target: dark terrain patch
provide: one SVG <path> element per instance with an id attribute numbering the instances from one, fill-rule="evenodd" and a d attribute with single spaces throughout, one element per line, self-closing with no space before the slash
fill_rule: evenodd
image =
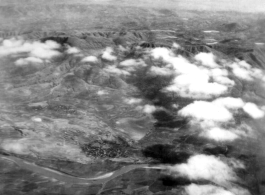
<path id="1" fill-rule="evenodd" d="M 192 181 L 191 181 L 187 178 L 181 177 L 177 177 L 177 178 L 169 176 L 164 176 L 158 179 L 161 180 L 163 184 L 163 185 L 171 187 L 183 186 L 188 185 L 192 183 Z"/>
<path id="2" fill-rule="evenodd" d="M 188 123 L 189 122 L 185 119 L 175 119 L 178 117 L 172 115 L 168 112 L 163 110 L 158 110 L 153 113 L 154 118 L 158 121 L 154 124 L 154 126 L 159 128 L 160 127 L 174 128 L 178 128 L 182 127 Z"/>
<path id="3" fill-rule="evenodd" d="M 222 155 L 226 156 L 229 155 L 232 151 L 232 147 L 230 146 L 221 146 L 212 145 L 208 146 L 205 146 L 203 150 L 204 153 L 210 155 L 217 155 L 215 156 Z"/>
<path id="4" fill-rule="evenodd" d="M 128 157 L 129 155 L 129 149 L 128 145 L 125 145 L 111 142 L 103 141 L 97 141 L 87 144 L 83 144 L 81 147 L 82 151 L 88 156 L 89 156 L 97 158 L 111 158 Z"/>
<path id="5" fill-rule="evenodd" d="M 147 147 L 142 150 L 143 155 L 146 157 L 150 157 L 160 162 L 161 163 L 174 164 L 181 163 L 185 163 L 190 156 L 190 154 L 184 151 L 175 151 L 174 148 L 175 150 L 174 146 L 165 144 L 155 144 L 157 145 L 152 145 Z"/>

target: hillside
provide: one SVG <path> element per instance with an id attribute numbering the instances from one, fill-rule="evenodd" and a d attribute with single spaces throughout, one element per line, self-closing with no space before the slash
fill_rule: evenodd
<path id="1" fill-rule="evenodd" d="M 0 138 L 1 195 L 28 195 L 47 194 L 51 195 L 138 194 L 160 195 L 164 194 L 207 195 L 262 195 L 264 191 L 265 175 L 264 134 L 263 127 L 265 114 L 264 73 L 265 63 L 264 14 L 258 13 L 200 11 L 139 6 L 130 6 L 122 0 L 112 4 L 108 1 L 100 1 L 96 3 L 77 2 L 49 3 L 42 1 L 38 4 L 29 1 L 27 6 L 16 1 L 1 1 L 0 8 Z"/>

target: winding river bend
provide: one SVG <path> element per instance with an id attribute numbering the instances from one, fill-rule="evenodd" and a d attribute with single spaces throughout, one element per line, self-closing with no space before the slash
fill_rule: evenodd
<path id="1" fill-rule="evenodd" d="M 25 169 L 29 170 L 33 172 L 41 175 L 47 177 L 58 180 L 58 181 L 73 184 L 82 184 L 86 185 L 99 184 L 104 184 L 113 179 L 119 176 L 129 172 L 133 170 L 141 168 L 152 169 L 162 169 L 162 167 L 152 167 L 147 164 L 138 164 L 125 166 L 113 172 L 105 174 L 101 176 L 92 178 L 84 178 L 72 176 L 52 169 L 36 165 L 35 163 L 30 163 L 23 160 L 19 158 L 12 156 L 8 156 L 0 155 L 0 158 L 6 160 L 10 161 L 16 164 L 22 168 Z"/>

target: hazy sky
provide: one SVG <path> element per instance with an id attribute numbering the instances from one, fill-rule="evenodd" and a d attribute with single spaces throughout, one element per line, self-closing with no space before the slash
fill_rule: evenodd
<path id="1" fill-rule="evenodd" d="M 78 3 L 91 4 L 89 3 L 120 5 L 131 5 L 135 6 L 154 7 L 177 9 L 205 10 L 218 11 L 231 10 L 235 11 L 250 12 L 265 12 L 265 0 L 0 0 L 0 5 L 13 4 L 22 4 L 26 6 L 28 4 L 40 4 L 65 3 L 69 3 L 73 4 Z"/>
<path id="2" fill-rule="evenodd" d="M 198 10 L 203 10 L 222 11 L 229 10 L 247 12 L 265 12 L 265 0 L 138 0 L 130 1 L 130 3 L 128 3 L 128 0 L 116 0 L 117 3 L 118 2 L 126 2 L 126 4 L 130 4 L 145 6 L 153 6 L 175 8 L 187 9 Z M 112 2 L 115 1 L 115 0 L 112 0 Z"/>
<path id="3" fill-rule="evenodd" d="M 184 7 L 184 8 L 197 9 L 216 10 L 231 10 L 247 12 L 256 12 L 256 11 L 260 12 L 265 11 L 265 0 L 180 0 L 180 5 Z"/>

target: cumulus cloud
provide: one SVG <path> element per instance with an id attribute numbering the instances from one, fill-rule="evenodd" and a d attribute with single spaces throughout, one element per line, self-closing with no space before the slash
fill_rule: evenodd
<path id="1" fill-rule="evenodd" d="M 157 47 L 151 51 L 151 55 L 156 59 L 162 58 L 163 60 L 168 61 L 169 61 L 172 56 L 173 58 L 173 53 L 169 50 L 167 48 Z"/>
<path id="2" fill-rule="evenodd" d="M 169 86 L 165 88 L 165 91 L 174 92 L 183 97 L 186 97 L 198 99 L 207 99 L 219 96 L 223 94 L 227 93 L 229 87 L 230 87 L 235 83 L 226 77 L 228 74 L 226 70 L 218 68 L 215 68 L 219 66 L 214 62 L 214 58 L 213 54 L 209 54 L 203 53 L 197 56 L 197 60 L 202 60 L 206 56 L 208 60 L 204 60 L 203 62 L 206 67 L 196 65 L 191 63 L 186 59 L 181 56 L 175 56 L 173 52 L 165 48 L 156 48 L 152 50 L 151 55 L 156 59 L 161 59 L 168 64 L 165 68 L 171 68 L 173 73 L 176 76 L 172 82 Z M 154 68 L 154 71 L 159 72 L 165 74 L 167 73 L 165 69 L 160 70 Z M 212 79 L 215 82 L 211 82 Z"/>
<path id="3" fill-rule="evenodd" d="M 203 101 L 194 101 L 194 102 L 181 109 L 178 113 L 180 115 L 186 117 L 191 117 L 197 120 L 202 120 L 218 122 L 226 122 L 233 119 L 233 116 L 231 112 L 223 106 L 221 105 L 215 104 L 211 102 Z"/>
<path id="4" fill-rule="evenodd" d="M 208 73 L 207 69 L 205 69 L 201 68 L 196 65 L 190 63 L 188 60 L 181 56 L 173 57 L 170 56 L 166 61 L 167 62 L 171 64 L 171 66 L 169 65 L 171 67 L 172 67 L 176 74 L 197 74 L 195 73 L 202 74 Z"/>
<path id="5" fill-rule="evenodd" d="M 7 39 L 2 42 L 2 43 L 0 47 L 0 56 L 6 56 L 21 53 L 27 53 L 29 56 L 38 58 L 47 59 L 60 55 L 60 51 L 55 50 L 60 48 L 60 45 L 53 41 L 49 40 L 44 43 L 37 41 L 33 42 L 25 41 L 21 39 Z"/>
<path id="6" fill-rule="evenodd" d="M 146 114 L 150 114 L 156 111 L 156 107 L 152 105 L 145 105 L 143 108 L 143 112 L 148 113 Z"/>
<path id="7" fill-rule="evenodd" d="M 241 161 L 234 158 L 230 158 L 226 160 L 228 161 L 227 162 L 235 169 L 245 169 L 246 168 L 244 163 Z"/>
<path id="8" fill-rule="evenodd" d="M 136 110 L 141 111 L 147 114 L 151 114 L 157 110 L 158 109 L 162 109 L 160 107 L 156 107 L 156 106 L 149 104 L 147 104 L 143 106 L 141 105 L 140 105 L 136 107 Z"/>
<path id="9" fill-rule="evenodd" d="M 76 54 L 80 53 L 80 50 L 78 48 L 74 47 L 68 47 L 67 51 L 65 51 L 69 54 Z"/>
<path id="10" fill-rule="evenodd" d="M 42 122 L 42 118 L 36 117 L 32 117 L 31 120 L 35 122 Z"/>
<path id="11" fill-rule="evenodd" d="M 238 64 L 238 66 L 241 66 L 239 67 L 244 68 L 248 70 L 251 69 L 251 65 L 244 61 L 243 60 L 241 61 L 236 60 Z"/>
<path id="12" fill-rule="evenodd" d="M 233 193 L 229 191 L 228 191 L 223 188 L 212 185 L 202 185 L 192 184 L 185 187 L 185 191 L 186 191 L 188 195 L 237 195 Z"/>
<path id="13" fill-rule="evenodd" d="M 102 56 L 102 58 L 109 61 L 113 61 L 117 60 L 117 57 L 112 54 L 114 52 L 112 48 L 111 47 L 107 47 L 103 53 Z"/>
<path id="14" fill-rule="evenodd" d="M 225 69 L 218 68 L 214 68 L 210 70 L 212 75 L 214 78 L 220 76 L 228 76 L 228 71 Z"/>
<path id="15" fill-rule="evenodd" d="M 253 118 L 255 119 L 262 118 L 264 115 L 264 111 L 259 108 L 258 107 L 256 104 L 250 102 L 246 103 L 241 99 L 239 98 L 226 97 L 224 98 L 220 98 L 213 101 L 212 103 L 222 106 L 223 106 L 229 109 L 239 109 L 241 108 Z"/>
<path id="16" fill-rule="evenodd" d="M 203 137 L 217 141 L 233 141 L 242 137 L 246 137 L 252 134 L 251 130 L 243 126 L 236 127 L 225 129 L 222 127 L 224 124 L 234 122 L 233 113 L 239 109 L 243 109 L 247 113 L 254 119 L 260 118 L 264 116 L 264 111 L 258 108 L 255 104 L 251 103 L 245 103 L 242 99 L 238 98 L 228 97 L 219 98 L 211 102 L 205 101 L 195 101 L 183 108 L 178 112 L 179 115 L 185 117 L 190 117 L 192 125 L 200 126 L 200 131 L 199 135 Z"/>
<path id="17" fill-rule="evenodd" d="M 103 90 L 99 90 L 97 93 L 97 95 L 102 96 L 103 95 L 107 95 L 108 93 L 108 92 Z"/>
<path id="18" fill-rule="evenodd" d="M 121 63 L 117 66 L 131 72 L 136 70 L 138 68 L 145 67 L 146 65 L 144 61 L 140 59 L 128 59 L 126 60 L 125 60 L 121 62 L 119 62 Z"/>
<path id="19" fill-rule="evenodd" d="M 40 47 L 38 48 L 33 49 L 30 53 L 31 56 L 40 58 L 45 59 L 50 59 L 56 56 L 60 55 L 60 52 L 50 49 L 47 49 L 45 48 Z"/>
<path id="20" fill-rule="evenodd" d="M 198 65 L 191 64 L 188 60 L 181 56 L 175 56 L 173 52 L 170 50 L 166 48 L 156 48 L 152 50 L 151 55 L 155 59 L 161 59 L 165 62 L 169 64 L 168 67 L 172 67 L 176 74 L 182 74 L 195 73 L 200 71 L 199 67 L 196 66 Z"/>
<path id="21" fill-rule="evenodd" d="M 236 60 L 234 63 L 227 65 L 231 68 L 234 75 L 239 78 L 248 81 L 253 81 L 256 77 L 256 79 L 264 77 L 263 76 L 263 74 L 261 70 L 256 68 L 252 68 L 247 62 L 243 61 Z"/>
<path id="22" fill-rule="evenodd" d="M 89 62 L 96 63 L 98 61 L 97 57 L 93 56 L 88 56 L 84 58 L 83 57 L 82 62 Z"/>
<path id="23" fill-rule="evenodd" d="M 15 61 L 15 65 L 20 66 L 31 64 L 34 64 L 43 63 L 43 60 L 39 58 L 33 57 L 28 57 L 26 58 L 21 58 Z"/>
<path id="24" fill-rule="evenodd" d="M 123 75 L 127 76 L 131 74 L 131 73 L 125 70 L 120 69 L 115 66 L 109 66 L 103 69 L 106 70 L 104 71 L 111 73 L 119 75 Z"/>
<path id="25" fill-rule="evenodd" d="M 202 53 L 204 52 L 200 53 L 196 55 L 195 54 L 195 59 L 200 62 L 202 63 L 202 65 L 206 66 L 211 68 L 218 67 L 218 65 L 215 61 L 215 56 L 211 53 Z"/>
<path id="26" fill-rule="evenodd" d="M 223 98 L 219 98 L 213 101 L 214 104 L 220 105 L 225 107 L 229 109 L 237 109 L 242 108 L 245 104 L 243 100 L 239 98 L 227 97 Z"/>
<path id="27" fill-rule="evenodd" d="M 224 128 L 214 127 L 216 128 L 212 128 L 208 130 L 203 131 L 200 135 L 209 139 L 211 139 L 217 141 L 233 141 L 239 138 L 239 135 L 238 135 L 232 131 L 230 130 L 222 129 Z"/>
<path id="28" fill-rule="evenodd" d="M 149 70 L 149 72 L 148 73 L 152 75 L 154 75 L 167 76 L 172 75 L 172 70 L 170 70 L 170 69 L 166 67 L 162 67 L 152 66 Z"/>
<path id="29" fill-rule="evenodd" d="M 235 174 L 232 168 L 228 166 L 228 165 L 218 158 L 214 156 L 210 156 L 201 154 L 197 155 L 195 155 L 189 158 L 187 162 L 188 163 L 179 164 L 172 166 L 169 167 L 169 169 L 173 174 L 187 177 L 192 180 L 194 180 L 203 179 L 208 180 L 220 185 L 224 185 L 230 182 L 231 181 L 235 181 L 236 179 Z"/>
<path id="30" fill-rule="evenodd" d="M 240 67 L 237 63 L 233 63 L 233 64 L 229 66 L 233 68 L 232 69 L 233 74 L 239 78 L 250 81 L 254 80 L 253 79 L 253 77 L 251 75 L 249 70 L 244 68 L 245 67 Z"/>
<path id="31" fill-rule="evenodd" d="M 211 72 L 212 79 L 216 82 L 223 85 L 229 86 L 233 86 L 235 83 L 235 82 L 227 77 L 228 75 L 228 71 L 225 69 L 218 68 L 214 68 L 210 70 Z"/>
<path id="32" fill-rule="evenodd" d="M 219 77 L 213 77 L 213 80 L 218 83 L 224 85 L 228 86 L 232 86 L 235 85 L 235 82 L 232 80 L 226 77 L 222 76 L 217 76 Z"/>
<path id="33" fill-rule="evenodd" d="M 238 98 L 228 97 L 219 98 L 211 102 L 209 101 L 195 101 L 183 108 L 178 112 L 179 115 L 185 117 L 190 117 L 192 120 L 192 122 L 198 123 L 199 121 L 201 126 L 208 129 L 219 124 L 233 121 L 233 114 L 236 110 L 241 109 L 255 119 L 262 118 L 264 115 L 264 111 L 258 108 L 258 106 L 253 103 L 245 103 L 242 99 Z M 221 131 L 225 134 L 228 133 L 225 131 Z M 219 133 L 221 133 L 219 128 Z"/>
<path id="34" fill-rule="evenodd" d="M 209 77 L 208 75 L 200 74 L 186 74 L 178 76 L 173 80 L 173 84 L 167 87 L 166 90 L 169 91 L 177 92 L 180 96 L 185 97 L 204 99 L 211 98 L 217 96 L 219 96 L 227 92 L 228 88 L 227 86 L 214 82 L 209 82 Z"/>
<path id="35" fill-rule="evenodd" d="M 141 65 L 142 66 L 146 66 L 146 64 L 141 60 L 132 59 L 129 59 L 125 60 L 121 62 L 120 63 L 119 65 L 124 67 L 131 66 L 137 66 Z"/>
<path id="36" fill-rule="evenodd" d="M 127 98 L 129 99 L 125 99 L 125 103 L 130 104 L 138 104 L 142 102 L 143 100 L 139 98 Z"/>
<path id="37" fill-rule="evenodd" d="M 172 47 L 176 49 L 180 49 L 182 47 L 180 45 L 174 42 L 172 45 Z"/>
<path id="38" fill-rule="evenodd" d="M 238 186 L 234 187 L 233 187 L 228 190 L 234 193 L 232 194 L 239 195 L 251 195 L 251 194 L 248 190 Z"/>
<path id="39" fill-rule="evenodd" d="M 249 102 L 248 104 L 247 102 L 243 108 L 244 111 L 249 114 L 252 118 L 257 119 L 264 117 L 264 111 L 258 108 L 258 106 L 256 104 L 252 103 Z"/>

